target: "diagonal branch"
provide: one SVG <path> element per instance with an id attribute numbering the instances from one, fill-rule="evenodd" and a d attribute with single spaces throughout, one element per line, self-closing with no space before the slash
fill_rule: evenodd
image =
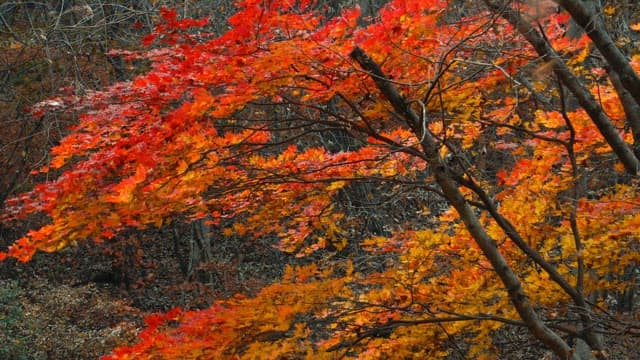
<path id="1" fill-rule="evenodd" d="M 448 202 L 456 209 L 469 232 L 500 278 L 507 289 L 511 302 L 531 333 L 561 358 L 578 360 L 577 356 L 560 336 L 544 324 L 528 299 L 521 282 L 498 248 L 495 240 L 486 232 L 472 208 L 462 194 L 439 153 L 439 144 L 428 131 L 421 142 L 422 149 L 434 173 L 436 180 Z M 404 118 L 407 123 L 416 134 L 420 134 L 420 117 L 408 105 L 406 100 L 390 82 L 386 81 L 387 77 L 376 63 L 360 48 L 356 47 L 350 55 L 363 69 L 375 75 L 371 77 L 386 100 L 390 102 L 396 112 Z"/>
<path id="2" fill-rule="evenodd" d="M 502 0 L 483 0 L 492 11 L 501 16 L 516 28 L 519 33 L 531 44 L 539 55 L 550 62 L 559 79 L 577 99 L 581 107 L 585 110 L 614 152 L 623 164 L 627 172 L 636 176 L 640 170 L 640 162 L 629 146 L 623 139 L 617 129 L 593 96 L 555 51 L 544 37 L 515 10 L 509 7 Z"/>
<path id="3" fill-rule="evenodd" d="M 629 92 L 637 104 L 640 104 L 640 77 L 633 69 L 624 55 L 616 45 L 606 29 L 601 17 L 596 10 L 596 1 L 560 0 L 553 0 L 558 4 L 568 11 L 574 21 L 582 27 L 609 64 L 613 72 L 617 73 L 621 83 Z"/>

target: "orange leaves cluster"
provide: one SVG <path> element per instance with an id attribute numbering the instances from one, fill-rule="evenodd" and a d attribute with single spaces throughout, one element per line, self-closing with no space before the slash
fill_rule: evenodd
<path id="1" fill-rule="evenodd" d="M 165 314 L 151 316 L 146 321 L 148 326 L 140 336 L 141 341 L 133 346 L 116 349 L 111 355 L 102 358 L 106 360 L 123 359 L 198 359 L 202 358 L 233 359 L 262 357 L 266 355 L 272 358 L 288 356 L 323 358 L 331 358 L 320 350 L 314 352 L 309 336 L 316 311 L 322 307 L 326 299 L 339 294 L 346 295 L 343 278 L 330 279 L 332 270 L 323 270 L 312 264 L 311 266 L 296 268 L 288 267 L 281 283 L 264 289 L 254 298 L 238 297 L 223 301 L 219 301 L 206 310 L 183 312 L 177 309 Z M 174 321 L 179 321 L 178 326 L 170 325 Z"/>

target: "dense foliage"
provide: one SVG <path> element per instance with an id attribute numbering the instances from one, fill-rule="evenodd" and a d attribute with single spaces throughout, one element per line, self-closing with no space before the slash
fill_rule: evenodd
<path id="1" fill-rule="evenodd" d="M 148 61 L 151 69 L 146 74 L 82 96 L 70 95 L 38 104 L 32 112 L 81 111 L 80 120 L 53 150 L 51 162 L 36 174 L 48 179 L 8 201 L 2 220 L 13 221 L 37 214 L 47 214 L 47 223 L 28 232 L 0 256 L 29 261 L 37 250 L 52 252 L 86 239 L 107 242 L 143 229 L 160 227 L 180 217 L 207 223 L 223 236 L 277 239 L 275 247 L 311 260 L 284 266 L 284 277 L 251 297 L 239 294 L 200 311 L 175 310 L 149 318 L 137 344 L 117 349 L 107 359 L 150 358 L 441 358 L 451 353 L 450 339 L 465 339 L 469 349 L 456 349 L 470 358 L 492 358 L 501 352 L 490 337 L 505 324 L 526 327 L 534 337 L 563 359 L 584 357 L 567 339 L 581 338 L 599 359 L 608 357 L 601 335 L 621 331 L 609 316 L 614 304 L 603 301 L 632 290 L 637 278 L 640 215 L 639 168 L 640 54 L 625 54 L 608 34 L 602 10 L 577 1 L 525 2 L 389 1 L 374 18 L 361 15 L 359 7 L 345 9 L 338 17 L 323 17 L 323 6 L 312 1 L 248 0 L 237 3 L 239 12 L 229 19 L 230 29 L 220 36 L 202 30 L 209 19 L 179 19 L 175 10 L 164 10 L 155 31 L 145 38 L 146 52 L 111 51 L 129 61 Z M 383 203 L 398 202 L 413 212 L 363 236 L 352 230 L 364 221 L 344 205 L 349 190 L 362 183 L 373 184 L 379 193 L 365 195 Z M 448 207 L 434 206 L 425 194 L 436 194 Z M 592 20 L 586 32 L 575 31 L 585 15 Z M 365 259 L 385 259 L 372 265 Z"/>

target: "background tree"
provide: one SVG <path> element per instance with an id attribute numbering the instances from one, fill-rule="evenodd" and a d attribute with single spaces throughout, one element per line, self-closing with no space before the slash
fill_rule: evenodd
<path id="1" fill-rule="evenodd" d="M 103 87 L 117 80 L 127 79 L 144 71 L 147 65 L 142 62 L 128 63 L 106 54 L 111 47 L 132 49 L 141 48 L 140 39 L 154 28 L 160 6 L 179 6 L 180 14 L 213 14 L 217 20 L 210 23 L 208 29 L 219 32 L 226 28 L 226 17 L 234 10 L 230 1 L 192 1 L 9 1 L 0 1 L 0 163 L 3 170 L 0 174 L 0 200 L 31 189 L 39 177 L 29 177 L 29 173 L 50 161 L 48 150 L 59 142 L 77 120 L 77 113 L 54 111 L 35 115 L 29 112 L 30 106 L 48 99 L 48 105 L 62 104 L 57 97 Z M 168 301 L 175 301 L 174 305 L 202 306 L 207 304 L 212 291 L 195 283 L 183 284 L 184 278 L 170 256 L 171 246 L 153 246 L 146 240 L 160 235 L 156 230 L 136 236 L 137 250 L 124 244 L 74 247 L 53 256 L 39 256 L 31 263 L 17 265 L 13 260 L 0 264 L 0 296 L 8 308 L 22 309 L 19 320 L 2 312 L 0 358 L 96 358 L 115 345 L 114 338 L 124 342 L 128 335 L 114 330 L 114 320 L 124 314 L 117 308 L 127 304 L 143 311 L 166 309 Z M 25 221 L 0 224 L 0 247 L 4 249 L 15 239 L 41 220 L 37 216 Z M 178 254 L 185 255 L 188 249 L 188 225 L 180 225 Z M 158 254 L 169 254 L 161 263 L 167 267 L 151 268 L 150 258 L 161 259 Z M 224 276 L 233 286 L 233 267 L 227 265 Z M 118 290 L 125 287 L 126 274 L 132 287 L 128 292 Z M 127 321 L 140 317 L 142 312 L 123 317 Z M 138 326 L 132 321 L 122 327 L 131 330 Z M 119 270 L 125 262 L 132 266 L 125 272 Z M 96 289 L 92 284 L 102 278 L 111 282 L 101 282 Z M 152 277 L 154 281 L 154 287 L 143 287 Z M 229 254 L 228 244 L 220 254 Z"/>

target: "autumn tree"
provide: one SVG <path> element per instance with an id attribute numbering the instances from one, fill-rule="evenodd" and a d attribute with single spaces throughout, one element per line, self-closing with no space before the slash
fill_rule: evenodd
<path id="1" fill-rule="evenodd" d="M 638 185 L 637 124 L 639 54 L 620 52 L 591 2 L 391 1 L 364 22 L 358 7 L 346 9 L 338 16 L 326 19 L 315 1 L 238 1 L 238 13 L 229 18 L 230 29 L 222 35 L 197 30 L 209 20 L 178 17 L 175 10 L 164 10 L 155 31 L 143 41 L 154 48 L 138 52 L 113 50 L 111 54 L 151 62 L 149 73 L 79 97 L 65 97 L 66 106 L 82 113 L 78 126 L 51 151 L 54 157 L 39 173 L 58 172 L 62 174 L 7 202 L 3 220 L 14 220 L 44 212 L 49 221 L 20 238 L 2 255 L 28 261 L 37 250 L 55 251 L 83 240 L 109 241 L 124 232 L 162 226 L 179 215 L 218 228 L 222 236 L 277 237 L 279 249 L 303 258 L 322 252 L 311 264 L 285 267 L 283 278 L 251 297 L 238 294 L 201 311 L 174 311 L 150 317 L 137 345 L 115 349 L 108 359 L 147 358 L 440 358 L 456 351 L 470 358 L 492 358 L 501 352 L 491 337 L 505 326 L 523 327 L 552 353 L 566 359 L 608 358 L 605 336 L 633 331 L 615 316 L 611 295 L 633 291 L 638 259 Z M 345 210 L 344 191 L 364 182 L 383 190 L 383 202 L 419 203 L 418 210 L 375 234 L 359 240 L 350 230 L 360 219 Z M 384 254 L 385 263 L 374 267 L 345 250 L 355 242 L 370 254 Z M 351 146 L 334 147 L 323 134 L 344 134 Z M 438 195 L 449 207 L 432 206 L 426 194 Z M 450 340 L 465 340 L 469 348 L 449 346 Z M 580 25 L 577 37 L 566 32 Z"/>
<path id="2" fill-rule="evenodd" d="M 77 118 L 73 111 L 58 111 L 65 105 L 56 97 L 72 94 L 81 95 L 85 91 L 104 87 L 116 81 L 126 80 L 146 70 L 146 61 L 124 62 L 121 56 L 106 54 L 111 47 L 133 50 L 141 48 L 140 39 L 150 31 L 159 17 L 158 10 L 163 6 L 180 6 L 179 13 L 184 16 L 200 16 L 205 11 L 215 14 L 205 30 L 220 33 L 227 28 L 226 19 L 233 11 L 232 1 L 179 1 L 169 0 L 147 1 L 131 0 L 107 3 L 95 0 L 33 1 L 9 0 L 0 2 L 0 124 L 3 129 L 0 139 L 0 167 L 5 170 L 0 175 L 0 204 L 10 196 L 31 189 L 38 178 L 28 176 L 31 171 L 50 161 L 48 150 L 62 138 Z M 26 223 L 0 224 L 0 246 L 4 248 L 28 227 Z M 46 99 L 51 111 L 43 112 L 25 110 L 30 106 Z M 10 266 L 0 266 L 0 274 L 8 276 Z M 91 252 L 102 253 L 98 247 Z"/>

